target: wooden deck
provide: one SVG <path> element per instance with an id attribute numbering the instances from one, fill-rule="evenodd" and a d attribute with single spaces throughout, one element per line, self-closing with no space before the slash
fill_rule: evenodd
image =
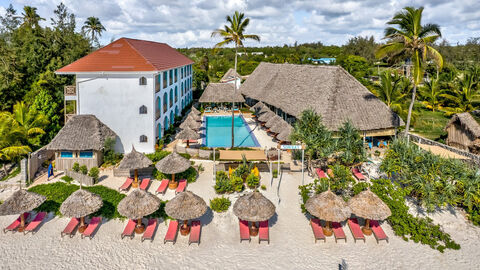
<path id="1" fill-rule="evenodd" d="M 264 151 L 262 150 L 220 150 L 220 155 L 219 159 L 222 160 L 242 160 L 242 155 L 246 155 L 245 156 L 247 160 L 264 161 L 268 159 L 267 158 Z"/>

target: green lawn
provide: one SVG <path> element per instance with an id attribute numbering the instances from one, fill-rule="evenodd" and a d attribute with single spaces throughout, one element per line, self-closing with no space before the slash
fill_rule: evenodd
<path id="1" fill-rule="evenodd" d="M 437 139 L 441 136 L 447 134 L 443 130 L 448 122 L 449 118 L 445 116 L 443 112 L 434 112 L 427 110 L 421 109 L 418 112 L 418 116 L 416 121 L 414 125 L 414 130 L 413 132 L 429 139 L 433 140 Z"/>

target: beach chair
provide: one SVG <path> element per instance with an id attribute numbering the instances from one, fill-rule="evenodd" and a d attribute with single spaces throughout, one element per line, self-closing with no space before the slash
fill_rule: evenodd
<path id="1" fill-rule="evenodd" d="M 311 225 L 315 240 L 315 244 L 317 241 L 318 240 L 324 240 L 324 242 L 326 242 L 326 238 L 323 232 L 323 230 L 319 219 L 313 218 L 310 221 L 310 225 Z"/>
<path id="2" fill-rule="evenodd" d="M 239 219 L 240 238 L 240 242 L 242 242 L 244 240 L 248 240 L 249 242 L 251 241 L 250 234 L 249 230 L 248 221 L 243 220 Z"/>
<path id="3" fill-rule="evenodd" d="M 145 190 L 146 191 L 149 186 L 151 180 L 149 179 L 151 178 L 147 178 L 143 179 L 139 187 L 141 190 Z"/>
<path id="4" fill-rule="evenodd" d="M 265 221 L 263 221 L 259 222 L 259 244 L 263 239 L 263 241 L 267 241 L 269 245 L 269 231 L 268 220 Z"/>
<path id="5" fill-rule="evenodd" d="M 357 239 L 358 240 L 363 240 L 365 243 L 365 237 L 358 223 L 358 220 L 355 218 L 349 218 L 347 222 L 354 239 L 355 243 Z"/>
<path id="6" fill-rule="evenodd" d="M 328 178 L 324 171 L 322 169 L 318 168 L 316 168 L 316 172 L 318 177 L 320 178 L 318 179 L 327 178 Z"/>
<path id="7" fill-rule="evenodd" d="M 347 242 L 346 236 L 344 232 L 341 224 L 337 222 L 332 222 L 332 228 L 334 235 L 336 243 L 338 239 L 344 239 L 346 243 L 346 240 Z"/>
<path id="8" fill-rule="evenodd" d="M 90 238 L 90 240 L 92 239 L 94 234 L 98 227 L 101 223 L 102 219 L 101 217 L 93 217 L 87 227 L 86 230 L 82 233 L 81 238 L 88 237 Z"/>
<path id="9" fill-rule="evenodd" d="M 366 179 L 366 177 L 360 172 L 358 168 L 352 168 L 352 172 L 356 179 L 360 181 L 365 181 Z"/>
<path id="10" fill-rule="evenodd" d="M 157 225 L 157 220 L 156 218 L 148 220 L 148 223 L 147 227 L 141 239 L 142 242 L 147 239 L 151 240 L 152 242 L 156 231 Z"/>
<path id="11" fill-rule="evenodd" d="M 175 191 L 176 194 L 181 192 L 185 191 L 186 185 L 187 185 L 187 181 L 184 179 L 181 180 L 180 179 L 177 187 Z"/>
<path id="12" fill-rule="evenodd" d="M 47 214 L 47 212 L 39 212 L 31 222 L 26 226 L 24 230 L 24 234 L 26 234 L 30 231 L 33 235 L 35 232 L 35 231 L 42 222 Z"/>
<path id="13" fill-rule="evenodd" d="M 380 240 L 386 240 L 387 244 L 389 242 L 389 238 L 388 237 L 383 230 L 379 224 L 378 221 L 374 220 L 370 220 L 370 225 L 377 242 L 378 244 Z"/>
<path id="14" fill-rule="evenodd" d="M 333 170 L 329 168 L 328 170 L 327 168 L 327 175 L 331 178 L 335 177 L 334 176 Z"/>
<path id="15" fill-rule="evenodd" d="M 119 191 L 127 191 L 130 187 L 133 181 L 133 179 L 131 178 L 127 178 L 126 180 L 120 188 L 119 186 Z"/>
<path id="16" fill-rule="evenodd" d="M 161 193 L 164 195 L 167 189 L 169 181 L 168 179 L 163 179 L 161 182 L 160 186 L 159 187 L 156 191 L 156 194 Z"/>
<path id="17" fill-rule="evenodd" d="M 129 220 L 121 235 L 121 237 L 122 239 L 127 236 L 131 238 L 132 240 L 134 237 L 134 232 L 136 225 L 137 222 L 135 220 L 129 219 Z"/>
<path id="18" fill-rule="evenodd" d="M 177 235 L 178 233 L 178 224 L 179 226 L 178 220 L 171 220 L 166 234 L 164 240 L 164 244 L 167 242 L 173 242 L 173 244 L 175 244 Z"/>
<path id="19" fill-rule="evenodd" d="M 71 239 L 74 235 L 74 232 L 78 225 L 80 221 L 79 219 L 74 217 L 73 219 L 72 217 L 70 221 L 65 228 L 61 233 L 61 237 L 66 236 L 64 235 L 69 235 Z"/>
<path id="20" fill-rule="evenodd" d="M 192 243 L 197 243 L 199 246 L 200 242 L 201 228 L 201 224 L 200 220 L 195 220 L 197 221 L 192 221 L 191 225 L 191 229 L 189 239 L 189 245 Z"/>
<path id="21" fill-rule="evenodd" d="M 16 220 L 12 222 L 9 226 L 3 229 L 3 231 L 5 234 L 8 230 L 9 231 L 15 232 L 15 231 L 21 224 L 21 216 L 19 216 Z M 24 220 L 27 220 L 30 215 L 30 213 L 26 212 L 27 213 L 23 213 L 24 217 Z"/>

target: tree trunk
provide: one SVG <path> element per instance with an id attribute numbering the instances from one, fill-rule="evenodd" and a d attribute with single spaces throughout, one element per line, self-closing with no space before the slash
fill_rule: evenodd
<path id="1" fill-rule="evenodd" d="M 237 89 L 237 87 L 236 83 L 237 81 L 237 75 L 236 77 L 237 71 L 237 53 L 238 49 L 237 48 L 237 44 L 235 44 L 235 64 L 234 71 L 235 69 L 234 80 L 234 97 Z M 234 103 L 232 100 L 232 125 L 231 132 L 232 136 L 231 141 L 232 149 L 235 145 L 234 144 Z"/>
<path id="2" fill-rule="evenodd" d="M 407 135 L 407 143 L 409 140 L 408 134 L 409 132 L 410 124 L 411 120 L 411 116 L 415 100 L 416 94 L 417 85 L 414 82 L 414 86 L 412 92 L 412 97 L 408 112 L 407 119 L 406 127 L 405 132 L 406 137 Z"/>

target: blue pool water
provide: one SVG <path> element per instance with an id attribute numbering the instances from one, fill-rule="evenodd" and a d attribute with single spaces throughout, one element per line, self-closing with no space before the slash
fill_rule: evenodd
<path id="1" fill-rule="evenodd" d="M 231 116 L 206 116 L 205 119 L 205 140 L 204 144 L 209 147 L 231 147 Z M 253 133 L 248 126 L 242 116 L 235 116 L 234 121 L 234 142 L 235 146 L 248 147 L 258 147 L 260 146 Z"/>

